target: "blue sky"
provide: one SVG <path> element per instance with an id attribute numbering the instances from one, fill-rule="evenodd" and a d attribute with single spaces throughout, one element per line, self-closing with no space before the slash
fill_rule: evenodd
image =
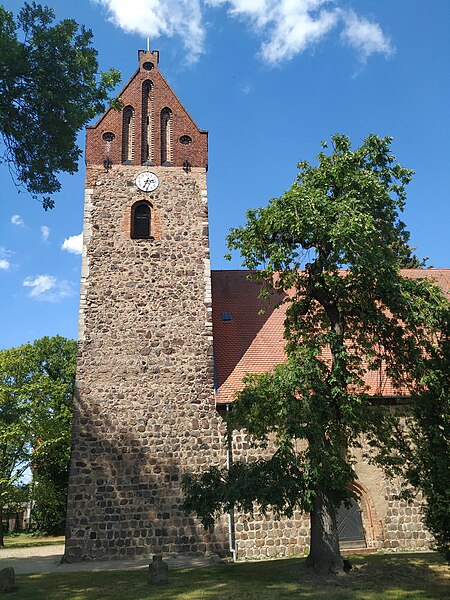
<path id="1" fill-rule="evenodd" d="M 434 267 L 450 267 L 450 201 L 450 35 L 450 1 L 444 0 L 213 0 L 47 0 L 59 19 L 70 17 L 92 29 L 101 69 L 120 68 L 124 83 L 137 68 L 137 49 L 144 48 L 149 34 L 151 48 L 160 50 L 160 68 L 199 126 L 209 130 L 209 166 L 208 179 L 212 268 L 240 268 L 237 255 L 230 264 L 224 260 L 226 232 L 244 222 L 246 209 L 261 206 L 291 186 L 299 159 L 314 161 L 322 142 L 338 131 L 349 135 L 355 146 L 370 132 L 394 137 L 393 149 L 401 164 L 417 172 L 409 188 L 405 219 L 419 256 L 429 256 Z M 0 165 L 0 348 L 12 347 L 49 334 L 76 338 L 80 268 L 79 235 L 82 231 L 84 162 L 76 176 L 61 176 L 63 186 L 54 210 L 46 212 L 25 193 L 18 193 L 5 166 Z M 7 10 L 17 11 L 23 2 L 16 0 L 1 1 Z M 84 132 L 78 141 L 84 149 Z"/>

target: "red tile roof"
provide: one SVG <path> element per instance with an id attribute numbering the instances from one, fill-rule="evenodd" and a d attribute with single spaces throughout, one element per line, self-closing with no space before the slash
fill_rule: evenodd
<path id="1" fill-rule="evenodd" d="M 283 330 L 286 305 L 276 308 L 269 306 L 267 302 L 259 299 L 260 285 L 247 280 L 248 271 L 241 270 L 231 271 L 212 271 L 213 322 L 214 350 L 216 373 L 216 403 L 221 404 L 233 401 L 234 393 L 242 388 L 242 379 L 246 373 L 259 373 L 271 370 L 275 366 L 285 361 Z M 450 298 L 450 269 L 409 269 L 402 272 L 406 276 L 417 279 L 423 277 L 433 278 Z M 383 373 L 371 371 L 367 373 L 366 383 L 372 394 L 389 397 L 400 395 Z M 231 320 L 223 320 L 224 313 L 231 313 Z M 257 313 L 264 308 L 266 312 L 261 316 Z M 274 304 L 278 296 L 274 293 Z"/>

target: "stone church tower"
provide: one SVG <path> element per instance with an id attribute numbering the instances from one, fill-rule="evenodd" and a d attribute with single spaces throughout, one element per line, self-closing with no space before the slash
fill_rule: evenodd
<path id="1" fill-rule="evenodd" d="M 70 561 L 146 555 L 157 552 L 200 552 L 225 546 L 225 539 L 219 526 L 213 539 L 203 528 L 180 510 L 180 481 L 184 472 L 206 467 L 223 452 L 218 417 L 214 407 L 214 386 L 206 176 L 207 164 L 207 132 L 199 130 L 158 69 L 158 52 L 139 52 L 139 67 L 122 92 L 123 110 L 109 110 L 87 132 L 85 209 L 81 297 L 79 324 L 79 346 L 65 560 Z"/>
<path id="2" fill-rule="evenodd" d="M 78 356 L 65 560 L 72 561 L 146 556 L 157 553 L 200 553 L 238 548 L 241 557 L 281 556 L 303 552 L 309 544 L 309 516 L 294 510 L 292 517 L 279 520 L 255 512 L 252 519 L 229 515 L 230 532 L 221 520 L 211 534 L 181 510 L 181 478 L 185 472 L 199 472 L 214 464 L 224 466 L 234 460 L 252 460 L 262 455 L 250 447 L 244 433 L 235 431 L 226 457 L 223 425 L 218 411 L 228 412 L 245 373 L 267 371 L 285 360 L 283 330 L 286 305 L 260 313 L 259 287 L 248 281 L 246 271 L 217 271 L 210 274 L 206 180 L 207 160 L 207 133 L 197 127 L 158 69 L 158 53 L 139 51 L 139 67 L 122 92 L 123 110 L 108 110 L 87 133 L 86 159 L 87 163 Z M 388 482 L 358 449 L 353 505 L 339 511 L 338 524 L 341 545 L 354 548 L 407 547 L 423 548 L 431 539 L 421 523 L 419 505 L 409 506 L 397 496 L 403 482 Z M 376 381 L 366 380 L 374 396 L 391 403 L 396 391 Z M 437 277 L 442 289 L 449 291 L 450 272 L 424 270 L 420 275 Z"/>

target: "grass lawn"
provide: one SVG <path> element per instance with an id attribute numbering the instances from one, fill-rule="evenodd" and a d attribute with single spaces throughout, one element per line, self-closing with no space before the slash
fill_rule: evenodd
<path id="1" fill-rule="evenodd" d="M 291 559 L 220 565 L 202 569 L 173 571 L 169 573 L 169 584 L 159 587 L 147 586 L 147 569 L 128 571 L 114 571 L 71 573 L 58 573 L 16 576 L 16 581 L 20 588 L 11 598 L 29 600 L 145 600 L 316 600 L 415 600 L 448 599 L 450 595 L 450 570 L 436 553 L 414 554 L 356 555 L 350 557 L 356 568 L 348 575 L 323 579 L 313 574 L 306 568 L 304 559 Z"/>
<path id="2" fill-rule="evenodd" d="M 21 533 L 19 534 L 10 534 L 5 536 L 4 539 L 5 548 L 21 548 L 43 546 L 64 543 L 64 536 L 34 536 L 30 534 Z M 0 550 L 0 557 L 1 555 L 1 548 Z"/>

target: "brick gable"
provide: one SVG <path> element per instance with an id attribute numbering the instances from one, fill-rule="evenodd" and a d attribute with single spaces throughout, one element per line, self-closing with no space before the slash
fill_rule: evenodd
<path id="1" fill-rule="evenodd" d="M 123 112 L 128 107 L 132 107 L 134 111 L 134 150 L 133 165 L 147 164 L 142 158 L 144 133 L 143 132 L 143 87 L 146 82 L 151 81 L 152 110 L 151 122 L 153 154 L 151 164 L 158 166 L 162 164 L 161 158 L 163 141 L 161 134 L 161 113 L 166 108 L 170 109 L 172 116 L 171 130 L 172 146 L 171 166 L 183 167 L 186 160 L 193 167 L 207 167 L 208 133 L 200 129 L 178 99 L 158 68 L 159 56 L 158 51 L 148 52 L 140 50 L 138 54 L 140 66 L 119 94 L 124 108 L 120 111 L 109 108 L 94 126 L 87 128 L 86 153 L 86 165 L 102 164 L 107 157 L 115 164 L 122 164 L 123 132 Z M 115 137 L 112 141 L 105 140 L 104 135 L 110 133 Z M 149 63 L 153 67 L 148 70 Z"/>

